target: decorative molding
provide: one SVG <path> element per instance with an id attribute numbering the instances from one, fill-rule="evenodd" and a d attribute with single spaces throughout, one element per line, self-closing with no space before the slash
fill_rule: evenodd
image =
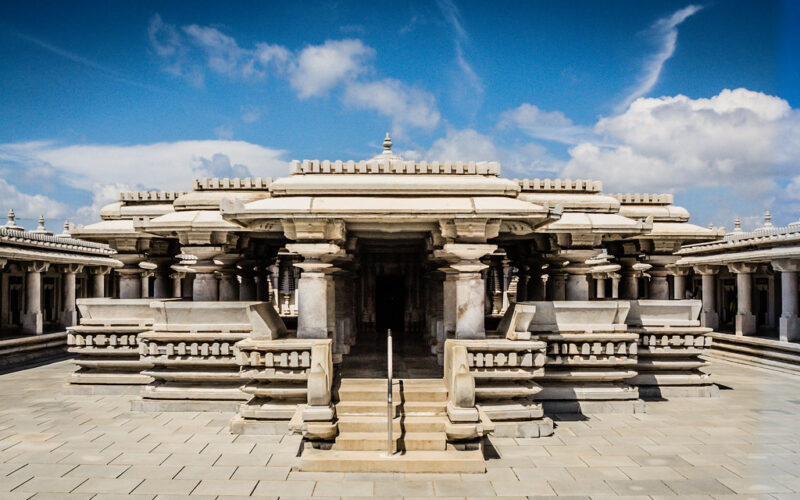
<path id="1" fill-rule="evenodd" d="M 578 179 L 574 180 L 566 179 L 535 179 L 514 180 L 520 185 L 522 192 L 532 192 L 536 191 L 549 192 L 570 192 L 593 193 L 598 193 L 602 191 L 602 182 L 586 179 Z"/>
<path id="2" fill-rule="evenodd" d="M 195 179 L 193 182 L 193 189 L 196 191 L 226 190 L 267 190 L 272 182 L 272 178 L 205 178 L 203 179 Z"/>
<path id="3" fill-rule="evenodd" d="M 477 175 L 500 176 L 500 164 L 496 162 L 425 162 L 405 161 L 397 159 L 373 159 L 359 162 L 351 161 L 306 160 L 300 161 L 296 160 L 292 161 L 290 171 L 292 175 L 323 174 L 430 174 L 453 175 Z"/>

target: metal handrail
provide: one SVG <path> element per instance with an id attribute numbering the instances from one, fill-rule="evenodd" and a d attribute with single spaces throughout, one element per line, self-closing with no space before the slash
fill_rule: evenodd
<path id="1" fill-rule="evenodd" d="M 393 427 L 392 423 L 393 417 L 393 403 L 392 399 L 393 395 L 393 385 L 392 380 L 393 376 L 392 369 L 392 340 L 391 329 L 387 329 L 387 379 L 388 383 L 387 402 L 387 452 L 388 456 L 393 456 Z"/>

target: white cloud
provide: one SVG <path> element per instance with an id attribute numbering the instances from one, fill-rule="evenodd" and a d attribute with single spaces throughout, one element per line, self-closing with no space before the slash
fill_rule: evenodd
<path id="1" fill-rule="evenodd" d="M 309 46 L 300 51 L 290 78 L 291 85 L 298 92 L 298 96 L 302 99 L 326 94 L 330 89 L 344 81 L 350 80 L 367 71 L 366 61 L 374 56 L 375 51 L 356 38 L 336 41 L 330 39 L 321 45 Z"/>
<path id="2" fill-rule="evenodd" d="M 439 123 L 441 116 L 436 106 L 434 97 L 429 93 L 418 88 L 410 87 L 395 79 L 384 79 L 365 83 L 354 82 L 347 85 L 343 99 L 346 104 L 363 109 L 371 109 L 392 119 L 393 131 L 400 134 L 409 126 L 425 129 L 435 128 Z"/>
<path id="3" fill-rule="evenodd" d="M 465 77 L 468 84 L 476 94 L 482 96 L 484 91 L 482 82 L 467 59 L 465 53 L 465 48 L 469 41 L 469 36 L 464 26 L 460 11 L 452 0 L 437 0 L 437 4 L 445 20 L 452 27 L 454 34 L 453 39 L 457 65 Z"/>
<path id="4" fill-rule="evenodd" d="M 41 194 L 31 195 L 22 192 L 16 187 L 3 178 L 0 178 L 0 198 L 3 204 L 0 208 L 3 211 L 0 215 L 4 216 L 9 209 L 14 209 L 18 219 L 36 220 L 42 214 L 47 218 L 63 219 L 70 213 L 66 204 L 59 202 Z M 19 224 L 31 229 L 35 226 L 26 221 L 19 221 Z M 55 227 L 49 227 L 52 231 Z"/>
<path id="5" fill-rule="evenodd" d="M 260 78 L 264 76 L 264 72 L 256 65 L 257 59 L 255 50 L 246 50 L 238 46 L 235 39 L 224 34 L 215 28 L 190 25 L 182 29 L 188 35 L 189 41 L 204 51 L 206 55 L 208 68 L 217 73 L 234 77 L 250 78 L 251 77 Z"/>
<path id="6" fill-rule="evenodd" d="M 144 189 L 185 190 L 190 188 L 191 179 L 195 178 L 200 170 L 214 164 L 215 155 L 224 155 L 230 165 L 246 167 L 253 176 L 270 177 L 286 175 L 289 164 L 282 159 L 284 151 L 272 149 L 242 141 L 208 140 L 204 141 L 184 141 L 134 145 L 71 145 L 65 146 L 45 142 L 0 144 L 0 157 L 11 156 L 37 162 L 46 162 L 58 171 L 62 181 L 74 188 L 89 190 L 94 186 L 120 184 Z"/>
<path id="7" fill-rule="evenodd" d="M 480 133 L 473 129 L 463 129 L 459 130 L 450 128 L 444 137 L 436 140 L 429 149 L 406 151 L 402 155 L 409 159 L 435 161 L 500 161 L 504 175 L 510 177 L 532 177 L 544 175 L 551 175 L 561 169 L 563 163 L 550 156 L 545 148 L 535 143 L 509 146 L 497 145 L 495 138 Z"/>
<path id="8" fill-rule="evenodd" d="M 677 27 L 689 17 L 700 11 L 704 7 L 697 5 L 690 5 L 675 12 L 670 16 L 660 19 L 653 24 L 648 31 L 658 46 L 657 51 L 648 58 L 645 62 L 642 75 L 629 93 L 618 106 L 617 111 L 621 111 L 628 107 L 634 100 L 649 93 L 657 83 L 665 62 L 672 57 L 677 43 L 678 31 Z"/>
<path id="9" fill-rule="evenodd" d="M 586 138 L 592 132 L 582 127 L 576 125 L 560 111 L 554 111 L 550 112 L 543 110 L 532 104 L 524 103 L 518 107 L 501 114 L 499 126 L 503 128 L 517 127 L 533 138 L 543 139 L 568 144 L 575 144 Z"/>
<path id="10" fill-rule="evenodd" d="M 777 189 L 776 179 L 785 179 L 800 174 L 795 160 L 800 152 L 800 116 L 784 99 L 745 89 L 725 90 L 711 98 L 691 99 L 685 96 L 637 99 L 623 114 L 599 120 L 594 131 L 619 144 L 613 147 L 603 147 L 587 142 L 570 149 L 571 158 L 562 175 L 569 177 L 591 177 L 603 180 L 608 190 L 660 190 L 681 191 L 693 187 L 731 187 L 740 196 L 750 199 L 761 197 Z"/>
<path id="11" fill-rule="evenodd" d="M 214 129 L 214 134 L 217 139 L 224 140 L 231 140 L 234 135 L 233 129 L 229 126 L 225 125 L 220 125 Z"/>

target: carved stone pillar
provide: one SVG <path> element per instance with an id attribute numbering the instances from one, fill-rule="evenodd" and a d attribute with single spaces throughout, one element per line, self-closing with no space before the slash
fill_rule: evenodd
<path id="1" fill-rule="evenodd" d="M 650 276 L 650 280 L 648 286 L 648 298 L 655 300 L 669 300 L 669 284 L 667 279 L 668 273 L 667 269 L 663 266 L 656 266 L 647 271 Z"/>
<path id="2" fill-rule="evenodd" d="M 239 291 L 239 301 L 254 301 L 259 300 L 257 294 L 257 289 L 255 277 L 255 267 L 250 263 L 240 263 L 238 275 L 240 280 Z"/>
<path id="3" fill-rule="evenodd" d="M 229 254 L 227 253 L 214 256 L 214 263 L 220 266 L 217 275 L 219 279 L 218 301 L 239 301 L 239 285 L 235 265 L 236 261 L 240 259 L 240 255 L 236 254 Z"/>
<path id="4" fill-rule="evenodd" d="M 83 269 L 83 265 L 71 264 L 62 266 L 63 273 L 62 277 L 63 295 L 61 317 L 61 322 L 63 326 L 72 326 L 77 324 L 76 295 L 76 273 L 80 273 Z"/>
<path id="5" fill-rule="evenodd" d="M 561 253 L 568 261 L 567 265 L 562 269 L 567 273 L 566 292 L 565 300 L 570 301 L 584 301 L 589 300 L 589 285 L 588 276 L 591 271 L 591 264 L 586 264 L 587 260 L 592 263 L 592 258 L 597 255 L 597 250 L 566 250 Z"/>
<path id="6" fill-rule="evenodd" d="M 544 301 L 546 296 L 546 283 L 541 269 L 541 265 L 530 265 L 529 270 L 527 301 Z"/>
<path id="7" fill-rule="evenodd" d="M 139 275 L 141 291 L 140 292 L 140 298 L 150 298 L 150 291 L 149 286 L 150 282 L 150 278 L 154 276 L 154 272 L 150 270 L 142 270 Z"/>
<path id="8" fill-rule="evenodd" d="M 484 312 L 485 306 L 485 285 L 481 273 L 487 266 L 478 260 L 482 257 L 496 251 L 497 245 L 470 243 L 448 243 L 443 246 L 445 252 L 459 259 L 451 267 L 459 272 L 456 284 L 456 308 L 457 312 L 455 337 L 459 339 L 476 339 L 485 338 Z"/>
<path id="9" fill-rule="evenodd" d="M 781 341 L 795 341 L 800 340 L 800 318 L 798 318 L 798 271 L 800 271 L 800 261 L 787 259 L 782 259 L 777 261 L 772 262 L 772 267 L 776 270 L 781 272 L 781 315 L 779 319 L 779 337 Z"/>
<path id="10" fill-rule="evenodd" d="M 611 298 L 616 299 L 620 299 L 620 294 L 619 290 L 620 286 L 621 276 L 619 273 L 613 273 L 610 275 L 611 283 Z"/>
<path id="11" fill-rule="evenodd" d="M 444 280 L 442 283 L 442 293 L 444 338 L 454 338 L 457 326 L 458 308 L 457 284 L 459 275 L 459 271 L 451 267 L 439 268 L 444 274 Z"/>
<path id="12" fill-rule="evenodd" d="M 186 273 L 178 272 L 174 272 L 168 276 L 171 280 L 171 298 L 183 298 L 183 280 L 186 276 Z"/>
<path id="13" fill-rule="evenodd" d="M 298 286 L 298 319 L 297 338 L 329 338 L 329 280 L 325 272 L 332 267 L 332 264 L 320 261 L 323 256 L 334 254 L 339 251 L 339 246 L 328 243 L 297 243 L 287 245 L 288 250 L 304 257 L 304 261 L 294 264 L 302 270 Z"/>
<path id="14" fill-rule="evenodd" d="M 154 292 L 153 296 L 156 298 L 168 298 L 173 296 L 174 288 L 171 277 L 171 271 L 170 264 L 172 259 L 168 257 L 164 258 L 150 259 L 155 261 L 157 265 L 156 269 L 154 271 Z"/>
<path id="15" fill-rule="evenodd" d="M 517 287 L 517 302 L 523 302 L 528 300 L 528 283 L 529 279 L 528 268 L 527 264 L 519 264 L 517 267 L 518 271 L 517 274 L 518 278 Z"/>
<path id="16" fill-rule="evenodd" d="M 91 267 L 87 272 L 91 275 L 92 287 L 92 297 L 98 298 L 102 298 L 106 296 L 105 287 L 105 276 L 110 272 L 110 268 L 106 267 Z"/>
<path id="17" fill-rule="evenodd" d="M 183 254 L 179 257 L 182 259 L 184 266 L 194 273 L 194 278 L 192 284 L 192 301 L 204 301 L 215 302 L 219 300 L 219 296 L 218 279 L 216 273 L 220 268 L 220 264 L 214 262 L 214 256 L 223 254 L 223 249 L 218 246 L 187 246 L 183 248 Z"/>
<path id="18" fill-rule="evenodd" d="M 747 263 L 737 263 L 728 265 L 730 271 L 736 274 L 737 298 L 737 309 L 735 331 L 736 335 L 753 335 L 756 331 L 756 318 L 752 310 L 752 276 L 757 268 L 757 264 Z"/>
<path id="19" fill-rule="evenodd" d="M 716 330 L 719 326 L 719 316 L 716 307 L 716 276 L 718 269 L 716 266 L 705 265 L 694 267 L 696 273 L 702 275 L 702 300 L 703 306 L 701 318 L 701 325 Z"/>
<path id="20" fill-rule="evenodd" d="M 27 265 L 27 273 L 25 278 L 26 290 L 26 304 L 22 324 L 24 330 L 29 333 L 40 334 L 43 332 L 43 316 L 41 306 L 42 284 L 42 278 L 41 273 L 46 272 L 49 267 L 49 263 L 43 262 L 32 262 Z"/>
<path id="21" fill-rule="evenodd" d="M 566 273 L 561 270 L 556 269 L 552 269 L 548 272 L 547 287 L 547 298 L 551 301 L 562 301 L 566 300 L 566 281 L 567 277 Z"/>
<path id="22" fill-rule="evenodd" d="M 145 271 L 138 265 L 146 258 L 141 254 L 119 254 L 114 257 L 123 262 L 124 266 L 115 270 L 119 280 L 119 299 L 134 299 L 142 297 L 142 285 L 141 274 Z"/>
<path id="23" fill-rule="evenodd" d="M 673 300 L 681 300 L 686 298 L 688 279 L 690 269 L 685 267 L 670 267 L 670 272 L 673 277 Z"/>

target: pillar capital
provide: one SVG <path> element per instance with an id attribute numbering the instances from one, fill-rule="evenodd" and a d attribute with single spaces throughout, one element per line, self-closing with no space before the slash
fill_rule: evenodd
<path id="1" fill-rule="evenodd" d="M 479 262 L 479 259 L 487 255 L 491 254 L 497 249 L 497 245 L 480 243 L 446 243 L 442 249 L 444 253 L 458 260 L 463 261 L 477 262 L 482 266 L 480 270 L 489 267 Z"/>
<path id="2" fill-rule="evenodd" d="M 778 259 L 770 263 L 775 271 L 786 272 L 796 272 L 800 271 L 800 260 L 792 259 Z"/>
<path id="3" fill-rule="evenodd" d="M 7 264 L 7 259 L 3 258 L 0 258 L 0 269 L 4 269 Z"/>
<path id="4" fill-rule="evenodd" d="M 109 274 L 111 270 L 111 266 L 96 266 L 94 267 L 89 267 L 87 270 L 88 273 L 94 275 L 104 275 Z"/>
<path id="5" fill-rule="evenodd" d="M 703 264 L 701 265 L 694 265 L 693 268 L 696 273 L 705 276 L 711 276 L 715 275 L 719 272 L 720 266 L 718 265 Z"/>
<path id="6" fill-rule="evenodd" d="M 33 261 L 25 263 L 25 270 L 29 273 L 40 273 L 45 272 L 49 269 L 50 263 L 41 261 Z"/>
<path id="7" fill-rule="evenodd" d="M 343 250 L 337 245 L 332 243 L 322 242 L 316 243 L 294 243 L 286 245 L 287 250 L 303 257 L 306 262 L 311 261 L 321 261 L 327 258 L 330 258 L 340 253 Z"/>
<path id="8" fill-rule="evenodd" d="M 728 268 L 732 273 L 739 274 L 751 274 L 757 271 L 759 263 L 741 262 L 738 263 L 732 263 L 728 264 Z"/>
<path id="9" fill-rule="evenodd" d="M 667 270 L 670 275 L 675 276 L 688 276 L 692 270 L 691 267 L 685 266 L 681 266 L 671 265 L 667 266 Z"/>
<path id="10" fill-rule="evenodd" d="M 82 272 L 84 265 L 80 264 L 64 264 L 59 266 L 60 271 L 66 274 L 76 274 Z"/>

